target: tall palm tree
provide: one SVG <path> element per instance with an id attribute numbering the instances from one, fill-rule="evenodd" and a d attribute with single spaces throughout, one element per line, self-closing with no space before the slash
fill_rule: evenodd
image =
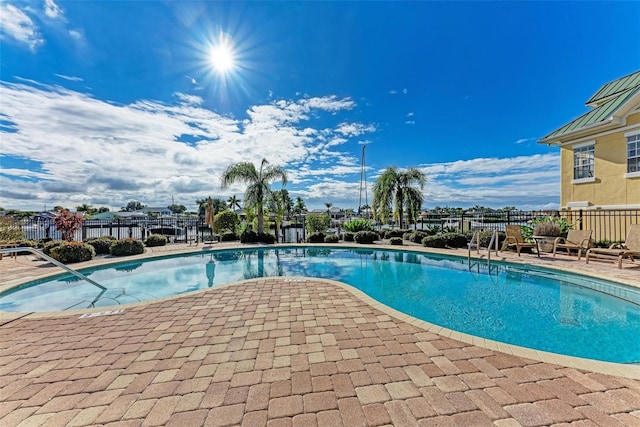
<path id="1" fill-rule="evenodd" d="M 301 214 L 307 210 L 305 201 L 300 197 L 302 196 L 297 196 L 296 200 L 295 205 L 293 208 L 293 212 L 297 215 Z"/>
<path id="2" fill-rule="evenodd" d="M 401 229 L 404 225 L 404 214 L 405 208 L 408 210 L 410 219 L 415 218 L 416 214 L 422 204 L 423 199 L 422 190 L 426 181 L 424 173 L 415 168 L 410 168 L 406 170 L 402 171 L 395 167 L 388 167 L 380 176 L 374 185 L 374 198 L 372 204 L 372 208 L 375 219 L 385 221 L 390 217 L 392 205 L 396 207 L 393 212 L 393 218 L 398 220 Z M 415 187 L 417 184 L 419 188 Z"/>
<path id="3" fill-rule="evenodd" d="M 244 198 L 246 206 L 256 207 L 258 220 L 258 233 L 263 233 L 264 227 L 264 204 L 269 198 L 272 191 L 270 187 L 271 182 L 280 179 L 284 188 L 287 182 L 287 176 L 286 171 L 278 167 L 269 164 L 267 160 L 263 159 L 258 171 L 254 164 L 249 162 L 242 162 L 228 167 L 224 172 L 222 176 L 222 187 L 225 188 L 238 181 L 245 183 L 247 187 Z"/>
<path id="4" fill-rule="evenodd" d="M 330 210 L 333 205 L 334 204 L 330 202 L 326 202 L 324 203 L 327 209 L 327 214 L 331 215 L 330 214 Z"/>
<path id="5" fill-rule="evenodd" d="M 230 196 L 227 200 L 227 205 L 230 210 L 234 210 L 234 208 L 242 209 L 241 205 L 240 204 L 241 200 L 236 197 L 236 195 L 232 195 L 234 196 Z"/>

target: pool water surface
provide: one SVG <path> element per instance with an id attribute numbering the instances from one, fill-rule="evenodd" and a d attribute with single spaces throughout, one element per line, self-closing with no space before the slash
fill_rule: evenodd
<path id="1" fill-rule="evenodd" d="M 155 299 L 259 277 L 302 276 L 331 279 L 347 283 L 386 305 L 422 320 L 460 332 L 510 344 L 567 355 L 620 363 L 640 363 L 640 290 L 583 276 L 505 263 L 468 263 L 467 259 L 407 251 L 295 246 L 288 248 L 225 250 L 165 257 L 92 268 L 81 271 L 106 288 L 106 292 L 69 274 L 30 283 L 0 294 L 0 311 L 51 311 L 111 306 Z"/>

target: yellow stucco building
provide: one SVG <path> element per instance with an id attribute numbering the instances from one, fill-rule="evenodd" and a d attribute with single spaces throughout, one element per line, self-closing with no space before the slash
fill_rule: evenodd
<path id="1" fill-rule="evenodd" d="M 542 138 L 539 142 L 553 146 L 559 146 L 561 153 L 561 209 L 575 210 L 608 209 L 640 209 L 640 71 L 631 74 L 608 83 L 598 90 L 585 104 L 593 109 Z"/>

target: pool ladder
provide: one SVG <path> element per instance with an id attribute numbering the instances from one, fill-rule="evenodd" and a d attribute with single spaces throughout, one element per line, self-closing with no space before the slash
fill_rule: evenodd
<path id="1" fill-rule="evenodd" d="M 15 248 L 6 248 L 0 249 L 0 253 L 5 254 L 15 253 L 20 252 L 29 252 L 36 255 L 45 260 L 65 270 L 74 276 L 86 281 L 95 286 L 106 292 L 107 288 L 103 286 L 79 272 L 63 264 L 51 257 L 45 254 L 41 251 L 30 247 L 17 247 Z"/>
<path id="2" fill-rule="evenodd" d="M 475 230 L 470 242 L 468 244 L 468 261 L 471 262 L 471 252 L 474 248 L 477 254 L 480 254 L 481 245 L 480 244 L 480 235 L 483 230 Z M 491 239 L 489 244 L 487 248 L 487 261 L 490 262 L 491 258 L 492 247 L 496 246 L 494 249 L 497 257 L 498 251 L 498 230 L 493 230 Z"/>

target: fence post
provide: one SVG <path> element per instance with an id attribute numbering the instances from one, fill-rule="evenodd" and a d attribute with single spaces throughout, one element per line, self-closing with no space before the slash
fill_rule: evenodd
<path id="1" fill-rule="evenodd" d="M 583 230 L 583 211 L 581 208 L 579 211 L 579 229 L 582 230 Z"/>

